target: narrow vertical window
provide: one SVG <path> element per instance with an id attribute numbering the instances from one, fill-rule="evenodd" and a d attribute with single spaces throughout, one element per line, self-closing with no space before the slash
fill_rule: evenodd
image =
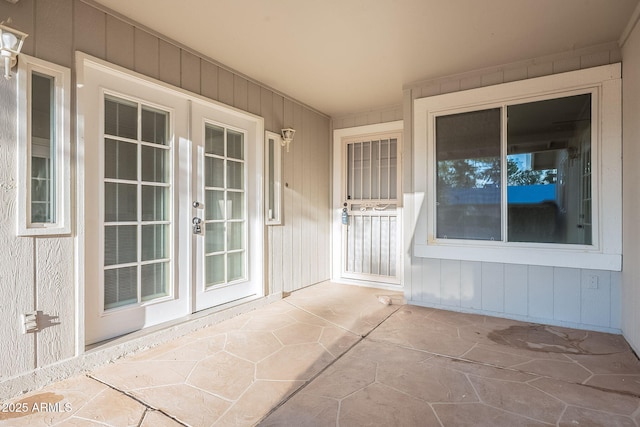
<path id="1" fill-rule="evenodd" d="M 281 144 L 282 140 L 281 136 L 275 133 L 267 131 L 265 134 L 265 151 L 266 155 L 265 162 L 265 174 L 266 178 L 265 189 L 265 216 L 267 225 L 278 225 L 282 224 L 281 211 L 281 154 Z"/>
<path id="2" fill-rule="evenodd" d="M 55 223 L 55 177 L 53 173 L 55 166 L 55 127 L 54 78 L 36 73 L 31 74 L 31 104 L 30 108 L 31 122 L 31 155 L 30 159 L 31 195 L 31 224 L 39 223 L 48 224 Z"/>
<path id="3" fill-rule="evenodd" d="M 18 181 L 18 235 L 66 234 L 70 232 L 70 166 L 69 149 L 70 145 L 69 102 L 70 73 L 69 69 L 21 54 L 18 78 L 18 115 L 19 119 L 18 134 L 19 138 L 18 151 L 19 160 Z"/>

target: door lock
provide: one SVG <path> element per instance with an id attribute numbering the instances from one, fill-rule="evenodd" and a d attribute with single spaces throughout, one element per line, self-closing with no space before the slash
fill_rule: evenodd
<path id="1" fill-rule="evenodd" d="M 193 234 L 202 234 L 202 229 L 200 223 L 201 225 L 202 220 L 198 217 L 194 217 L 192 220 Z"/>

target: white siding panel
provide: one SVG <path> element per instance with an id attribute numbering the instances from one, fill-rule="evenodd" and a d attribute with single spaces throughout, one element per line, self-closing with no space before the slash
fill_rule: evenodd
<path id="1" fill-rule="evenodd" d="M 528 266 L 524 265 L 508 264 L 504 266 L 505 280 L 505 313 L 523 316 L 528 315 Z"/>
<path id="2" fill-rule="evenodd" d="M 482 263 L 482 309 L 487 311 L 500 313 L 504 311 L 504 292 L 505 288 L 504 277 L 504 264 L 488 263 Z"/>
<path id="3" fill-rule="evenodd" d="M 461 261 L 461 307 L 472 309 L 481 309 L 482 297 L 482 266 L 480 262 L 471 261 Z"/>
<path id="4" fill-rule="evenodd" d="M 441 303 L 446 306 L 460 306 L 461 284 L 461 262 L 456 260 L 441 260 Z"/>
<path id="5" fill-rule="evenodd" d="M 417 277 L 422 277 L 421 297 L 421 301 L 427 302 L 433 304 L 440 304 L 441 302 L 440 288 L 441 274 L 441 267 L 440 260 L 430 259 L 424 259 L 422 262 L 422 274 Z"/>
<path id="6" fill-rule="evenodd" d="M 611 278 L 612 274 L 610 272 L 593 270 L 583 270 L 581 280 L 582 296 L 581 319 L 582 323 L 596 325 L 610 325 L 611 311 Z"/>
<path id="7" fill-rule="evenodd" d="M 623 303 L 622 294 L 622 274 L 619 272 L 611 272 L 610 282 L 611 286 L 610 299 L 611 299 L 610 310 L 610 317 L 609 324 L 611 328 L 618 329 L 622 329 L 622 307 Z"/>
<path id="8" fill-rule="evenodd" d="M 554 268 L 554 286 L 553 290 L 554 294 L 553 303 L 554 315 L 554 319 L 563 321 L 579 323 L 581 314 L 581 303 L 580 270 L 567 268 Z"/>
<path id="9" fill-rule="evenodd" d="M 553 319 L 553 300 L 554 296 L 553 285 L 554 276 L 552 267 L 529 266 L 528 278 L 529 286 L 528 290 L 529 302 L 529 316 L 540 319 L 542 318 Z"/>

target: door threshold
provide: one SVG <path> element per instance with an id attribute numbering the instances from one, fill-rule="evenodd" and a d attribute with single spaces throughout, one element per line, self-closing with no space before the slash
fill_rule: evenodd
<path id="1" fill-rule="evenodd" d="M 196 312 L 186 316 L 106 340 L 85 346 L 85 354 L 98 352 L 102 350 L 109 350 L 121 347 L 123 351 L 120 356 L 157 345 L 180 337 L 196 330 L 219 323 L 276 301 L 282 299 L 282 292 L 266 296 L 250 296 Z"/>

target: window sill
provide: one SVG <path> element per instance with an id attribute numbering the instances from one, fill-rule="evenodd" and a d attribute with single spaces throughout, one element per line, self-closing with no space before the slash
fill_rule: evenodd
<path id="1" fill-rule="evenodd" d="M 579 246 L 575 248 L 562 247 L 556 248 L 550 248 L 547 244 L 542 247 L 513 245 L 503 243 L 489 244 L 484 245 L 476 243 L 472 245 L 454 242 L 446 243 L 435 242 L 428 244 L 414 244 L 415 256 L 427 258 L 504 263 L 588 269 L 614 271 L 621 271 L 622 265 L 622 254 L 610 253 L 604 253 L 595 249 L 590 249 L 586 246 Z"/>

